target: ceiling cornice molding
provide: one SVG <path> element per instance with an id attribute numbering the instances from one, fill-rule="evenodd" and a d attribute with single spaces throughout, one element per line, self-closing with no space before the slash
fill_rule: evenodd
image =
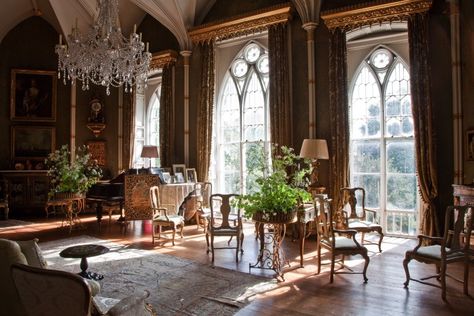
<path id="1" fill-rule="evenodd" d="M 365 3 L 322 12 L 321 17 L 329 29 L 341 28 L 348 30 L 356 28 L 365 25 L 393 21 L 407 20 L 411 15 L 428 11 L 431 8 L 432 0 L 400 0 L 396 1 L 378 0 L 378 1 Z"/>
<path id="2" fill-rule="evenodd" d="M 268 29 L 270 26 L 283 23 L 287 23 L 291 18 L 291 4 L 288 3 L 254 12 L 250 14 L 230 19 L 223 20 L 207 24 L 191 29 L 188 33 L 193 43 L 197 44 L 214 40 L 223 40 L 228 38 L 240 36 L 254 33 Z"/>
<path id="3" fill-rule="evenodd" d="M 162 51 L 155 53 L 153 53 L 149 68 L 150 70 L 151 71 L 166 67 L 167 66 L 176 63 L 178 56 L 177 52 L 173 50 L 164 50 L 166 51 Z"/>

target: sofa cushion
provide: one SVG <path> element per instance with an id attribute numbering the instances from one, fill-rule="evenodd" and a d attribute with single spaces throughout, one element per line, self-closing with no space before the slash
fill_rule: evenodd
<path id="1" fill-rule="evenodd" d="M 23 254 L 25 255 L 28 265 L 40 268 L 47 268 L 47 262 L 44 258 L 41 250 L 37 243 L 39 239 L 35 238 L 34 239 L 25 241 L 17 241 L 20 247 Z"/>

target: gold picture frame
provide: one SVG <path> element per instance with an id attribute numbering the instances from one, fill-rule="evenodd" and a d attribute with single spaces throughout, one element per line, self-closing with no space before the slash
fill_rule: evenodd
<path id="1" fill-rule="evenodd" d="M 11 157 L 13 161 L 24 161 L 28 160 L 37 161 L 43 161 L 55 148 L 55 128 L 48 126 L 12 126 L 11 131 Z"/>
<path id="2" fill-rule="evenodd" d="M 11 76 L 10 111 L 10 119 L 13 121 L 26 121 L 49 122 L 56 122 L 57 78 L 56 71 L 16 69 L 11 69 Z"/>

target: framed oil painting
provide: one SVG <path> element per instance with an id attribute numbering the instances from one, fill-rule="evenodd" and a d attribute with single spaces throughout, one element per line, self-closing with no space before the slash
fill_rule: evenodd
<path id="1" fill-rule="evenodd" d="M 12 126 L 12 132 L 11 130 L 12 139 L 11 143 L 12 149 L 11 151 L 13 160 L 43 160 L 55 149 L 55 128 L 47 126 Z"/>
<path id="2" fill-rule="evenodd" d="M 54 122 L 56 119 L 56 107 L 57 77 L 55 71 L 11 69 L 11 88 L 10 109 L 11 107 L 10 117 L 12 121 L 25 121 Z"/>
<path id="3" fill-rule="evenodd" d="M 469 161 L 474 161 L 474 129 L 469 129 L 471 130 L 467 130 L 466 135 L 466 150 L 465 148 L 466 156 L 466 160 Z"/>

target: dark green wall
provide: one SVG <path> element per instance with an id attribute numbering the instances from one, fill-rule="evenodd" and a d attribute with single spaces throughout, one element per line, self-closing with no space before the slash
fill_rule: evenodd
<path id="1" fill-rule="evenodd" d="M 56 144 L 68 143 L 69 137 L 69 122 L 70 118 L 69 105 L 69 88 L 64 86 L 59 80 L 57 83 L 57 119 L 55 123 L 51 123 L 24 121 L 18 121 L 12 122 L 10 119 L 10 91 L 11 69 L 46 70 L 51 70 L 55 71 L 57 68 L 57 58 L 54 52 L 54 48 L 58 38 L 58 34 L 53 27 L 40 17 L 32 17 L 22 22 L 12 29 L 5 37 L 0 45 L 0 143 L 0 169 L 8 169 L 14 166 L 10 155 L 11 137 L 10 132 L 11 126 L 52 126 L 56 127 Z"/>
<path id="2" fill-rule="evenodd" d="M 463 137 L 466 137 L 466 130 L 474 130 L 474 62 L 474 1 L 461 0 L 460 20 L 461 52 L 461 64 L 462 96 L 461 100 L 463 108 L 463 115 L 462 119 L 463 125 Z M 474 183 L 474 161 L 466 161 L 467 154 L 464 151 L 464 183 Z M 464 138 L 463 142 L 463 146 L 466 146 L 466 141 Z"/>

